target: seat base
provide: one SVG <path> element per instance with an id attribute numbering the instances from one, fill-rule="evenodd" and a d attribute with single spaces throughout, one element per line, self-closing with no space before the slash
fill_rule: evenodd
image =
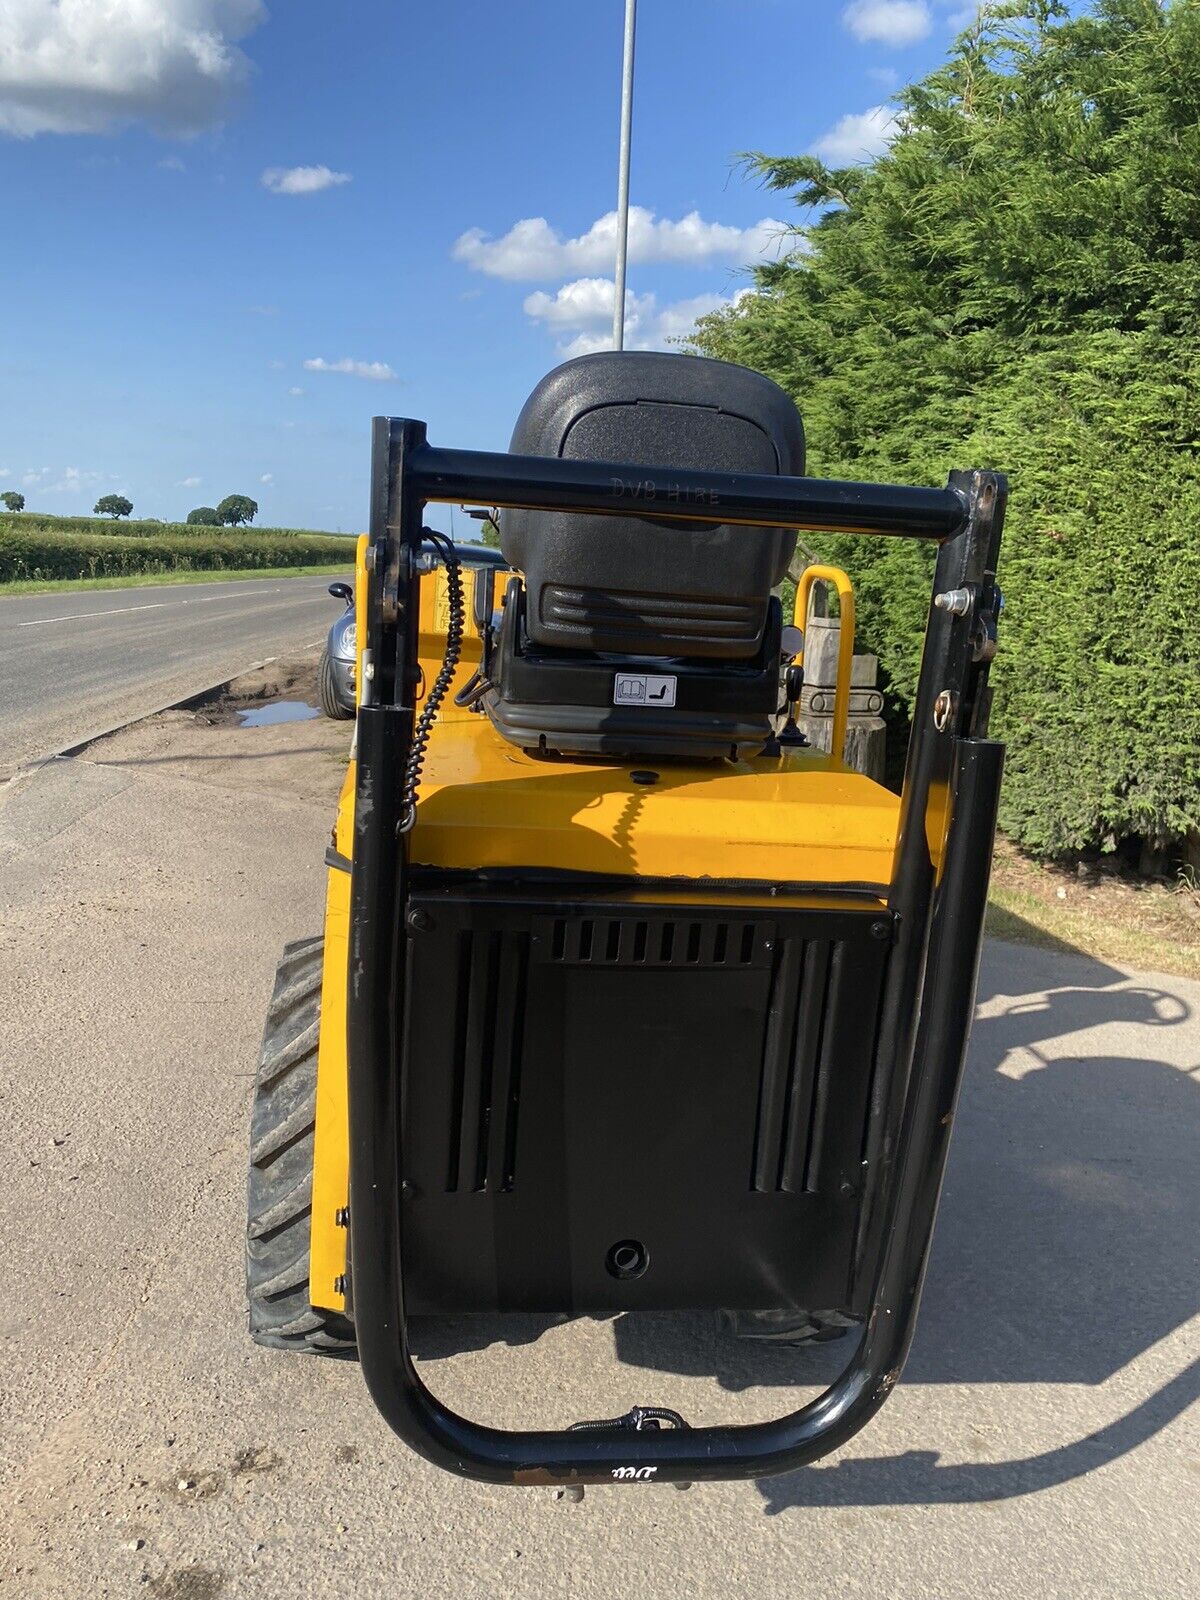
<path id="1" fill-rule="evenodd" d="M 771 718 L 779 710 L 782 613 L 778 600 L 771 597 L 765 633 L 757 656 L 745 662 L 686 659 L 667 656 L 629 656 L 549 649 L 531 643 L 526 628 L 526 594 L 518 580 L 509 585 L 500 631 L 485 672 L 493 686 L 483 701 L 488 715 L 500 736 L 530 752 L 696 760 L 730 759 L 758 753 L 772 733 Z"/>

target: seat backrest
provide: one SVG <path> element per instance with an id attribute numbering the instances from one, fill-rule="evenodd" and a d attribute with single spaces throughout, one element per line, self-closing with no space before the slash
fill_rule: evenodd
<path id="1" fill-rule="evenodd" d="M 771 588 L 783 578 L 795 546 L 795 531 L 668 521 L 511 510 L 503 514 L 500 531 L 503 554 L 526 577 L 528 636 L 539 646 L 636 655 L 747 659 L 760 649 Z M 511 453 L 644 466 L 798 476 L 804 472 L 804 436 L 800 416 L 790 397 L 774 382 L 744 367 L 690 355 L 607 351 L 577 358 L 557 367 L 540 382 L 520 413 L 510 444 Z"/>

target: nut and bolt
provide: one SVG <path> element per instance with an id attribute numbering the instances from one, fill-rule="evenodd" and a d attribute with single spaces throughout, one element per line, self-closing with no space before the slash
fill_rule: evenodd
<path id="1" fill-rule="evenodd" d="M 348 1206 L 340 1206 L 335 1211 L 335 1224 L 340 1227 L 349 1227 L 350 1213 Z"/>
<path id="2" fill-rule="evenodd" d="M 971 611 L 973 603 L 973 594 L 969 588 L 958 588 L 939 593 L 934 597 L 934 606 L 955 616 L 965 616 Z"/>
<path id="3" fill-rule="evenodd" d="M 346 1295 L 347 1283 L 347 1277 L 343 1274 L 338 1274 L 333 1281 L 333 1285 L 334 1293 L 341 1296 Z"/>
<path id="4" fill-rule="evenodd" d="M 409 927 L 415 931 L 427 932 L 433 928 L 433 921 L 429 913 L 421 909 L 413 909 L 409 914 L 407 919 Z"/>
<path id="5" fill-rule="evenodd" d="M 871 923 L 870 930 L 871 937 L 879 941 L 889 939 L 891 932 L 890 924 L 884 920 L 877 920 Z"/>

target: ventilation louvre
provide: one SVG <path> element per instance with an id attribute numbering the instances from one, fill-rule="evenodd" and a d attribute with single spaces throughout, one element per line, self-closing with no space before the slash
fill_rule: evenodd
<path id="1" fill-rule="evenodd" d="M 527 935 L 463 930 L 457 938 L 456 1015 L 446 1188 L 447 1193 L 496 1193 L 513 1191 L 516 1177 L 516 1145 L 529 945 Z"/>
<path id="2" fill-rule="evenodd" d="M 605 966 L 627 968 L 728 968 L 769 966 L 776 927 L 772 920 L 719 920 L 712 918 L 617 917 L 568 917 L 540 919 L 532 935 L 537 957 L 552 964 Z"/>
<path id="3" fill-rule="evenodd" d="M 760 1070 L 759 1103 L 750 1185 L 756 1193 L 794 1193 L 818 1188 L 814 1154 L 819 1145 L 819 1123 L 829 1092 L 830 1065 L 826 1057 L 826 1035 L 842 967 L 843 946 L 840 941 L 786 939 L 777 951 Z"/>

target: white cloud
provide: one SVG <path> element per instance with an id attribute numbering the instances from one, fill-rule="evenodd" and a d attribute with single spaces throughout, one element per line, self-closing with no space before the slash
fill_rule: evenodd
<path id="1" fill-rule="evenodd" d="M 458 237 L 451 255 L 474 270 L 511 281 L 548 279 L 611 269 L 616 256 L 617 214 L 609 211 L 578 237 L 565 239 L 542 217 L 520 219 L 503 237 L 492 239 L 482 229 L 472 228 Z M 767 217 L 747 229 L 705 221 L 695 210 L 677 221 L 656 218 L 653 211 L 634 205 L 629 214 L 628 260 L 633 265 L 661 262 L 700 264 L 723 260 L 740 264 L 780 254 L 787 246 L 787 224 Z"/>
<path id="2" fill-rule="evenodd" d="M 61 494 L 68 495 L 89 493 L 106 481 L 105 473 L 95 470 L 82 470 L 72 466 L 61 469 L 44 466 L 38 469 L 28 468 L 21 476 L 22 487 L 36 490 L 40 494 Z M 107 481 L 119 482 L 119 479 L 110 474 Z"/>
<path id="3" fill-rule="evenodd" d="M 186 169 L 185 163 L 177 156 L 172 155 L 160 159 L 156 164 L 159 169 L 176 172 L 184 172 Z"/>
<path id="4" fill-rule="evenodd" d="M 526 297 L 523 307 L 527 315 L 552 327 L 580 328 L 607 323 L 611 325 L 615 299 L 615 284 L 612 279 L 592 277 L 566 283 L 552 296 L 544 291 L 537 291 Z M 626 315 L 637 305 L 637 299 L 630 290 L 626 293 Z"/>
<path id="5" fill-rule="evenodd" d="M 900 80 L 900 76 L 896 69 L 886 66 L 871 66 L 866 69 L 866 76 L 886 89 L 896 87 Z"/>
<path id="6" fill-rule="evenodd" d="M 874 159 L 885 150 L 899 129 L 894 111 L 885 106 L 875 106 L 860 114 L 847 114 L 813 144 L 814 152 L 833 167 L 841 167 Z"/>
<path id="7" fill-rule="evenodd" d="M 304 395 L 306 391 L 302 386 L 291 386 L 288 391 L 289 395 L 293 397 L 299 397 Z"/>
<path id="8" fill-rule="evenodd" d="M 132 121 L 145 121 L 161 132 L 183 135 L 197 132 L 220 118 L 233 94 L 247 82 L 253 67 L 236 43 L 260 25 L 268 15 L 261 0 L 57 0 L 5 0 L 0 7 L 0 131 L 25 138 L 42 133 L 100 133 Z"/>
<path id="9" fill-rule="evenodd" d="M 616 286 L 611 278 L 586 278 L 562 285 L 553 296 L 540 290 L 528 296 L 523 303 L 527 316 L 559 335 L 558 351 L 567 358 L 609 349 Z M 625 308 L 625 347 L 631 349 L 658 350 L 669 348 L 669 340 L 688 334 L 698 317 L 735 302 L 745 290 L 730 298 L 711 292 L 660 306 L 653 292 L 638 296 L 627 290 Z"/>
<path id="10" fill-rule="evenodd" d="M 909 45 L 925 37 L 931 31 L 932 19 L 929 7 L 923 0 L 853 0 L 843 10 L 843 21 L 857 39 L 866 42 L 878 42 L 894 46 Z"/>
<path id="11" fill-rule="evenodd" d="M 268 472 L 260 475 L 260 483 L 266 486 L 271 486 L 274 482 L 274 477 L 273 473 Z"/>
<path id="12" fill-rule="evenodd" d="M 337 373 L 350 375 L 365 379 L 377 381 L 392 381 L 398 376 L 388 363 L 357 361 L 346 357 L 332 362 L 319 357 L 307 359 L 303 362 L 304 369 L 315 372 Z"/>
<path id="13" fill-rule="evenodd" d="M 193 488 L 199 486 L 202 480 L 199 476 L 188 476 L 178 482 L 177 486 L 182 487 Z"/>
<path id="14" fill-rule="evenodd" d="M 269 168 L 262 173 L 260 183 L 273 194 L 293 196 L 317 193 L 331 187 L 347 184 L 352 181 L 352 174 L 334 171 L 324 164 L 289 168 Z"/>

